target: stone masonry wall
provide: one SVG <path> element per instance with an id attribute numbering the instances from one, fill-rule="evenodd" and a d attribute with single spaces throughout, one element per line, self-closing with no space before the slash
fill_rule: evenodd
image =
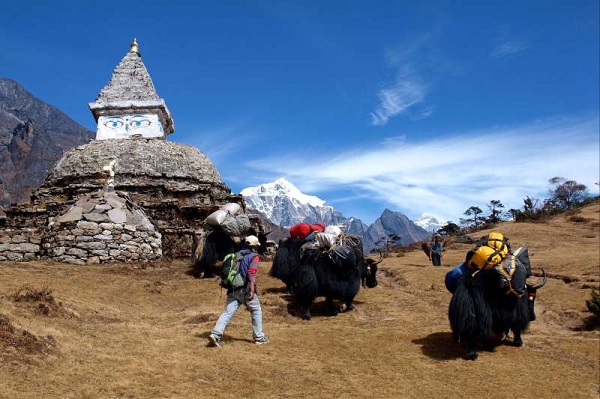
<path id="1" fill-rule="evenodd" d="M 25 228 L 23 229 L 4 229 L 0 231 L 0 261 L 27 261 L 39 259 L 42 253 L 42 241 L 44 232 L 40 229 Z"/>
<path id="2" fill-rule="evenodd" d="M 81 220 L 76 223 L 61 224 L 59 228 L 54 228 L 47 234 L 43 246 L 48 258 L 56 261 L 77 264 L 90 264 L 105 263 L 117 261 L 149 261 L 158 259 L 162 256 L 161 243 L 161 234 L 153 229 L 142 226 L 105 222 L 100 223 L 89 221 Z"/>

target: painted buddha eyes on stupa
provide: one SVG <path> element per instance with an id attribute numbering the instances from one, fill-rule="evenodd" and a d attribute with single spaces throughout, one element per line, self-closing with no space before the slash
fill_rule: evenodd
<path id="1" fill-rule="evenodd" d="M 133 116 L 130 121 L 129 124 L 133 129 L 140 128 L 142 128 L 150 126 L 152 122 L 146 117 L 144 116 Z"/>
<path id="2" fill-rule="evenodd" d="M 123 118 L 116 118 L 112 117 L 103 123 L 104 126 L 111 129 L 117 129 L 125 125 L 125 122 L 121 119 Z"/>
<path id="3" fill-rule="evenodd" d="M 110 129 L 119 129 L 123 127 L 127 130 L 131 129 L 144 128 L 149 126 L 153 123 L 150 119 L 143 115 L 136 115 L 132 117 L 110 117 L 102 124 L 106 127 Z"/>

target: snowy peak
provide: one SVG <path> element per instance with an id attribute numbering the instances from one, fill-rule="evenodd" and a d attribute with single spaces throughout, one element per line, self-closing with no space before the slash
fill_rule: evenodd
<path id="1" fill-rule="evenodd" d="M 304 194 L 295 186 L 284 178 L 280 178 L 273 182 L 267 183 L 254 187 L 249 187 L 242 190 L 241 195 L 245 197 L 253 197 L 255 196 L 264 197 L 273 196 L 271 197 L 285 196 L 295 200 L 299 203 L 304 205 L 319 206 L 324 206 L 326 202 L 317 197 Z"/>
<path id="2" fill-rule="evenodd" d="M 328 224 L 343 224 L 345 218 L 336 210 L 317 197 L 304 194 L 296 187 L 284 178 L 281 178 L 273 182 L 266 183 L 256 187 L 249 187 L 242 190 L 241 195 L 243 196 L 248 208 L 258 211 L 265 215 L 269 220 L 278 225 L 284 227 L 289 227 L 297 223 L 304 222 L 314 223 L 322 221 Z"/>
<path id="3" fill-rule="evenodd" d="M 444 225 L 438 221 L 435 217 L 429 214 L 423 213 L 414 223 L 418 226 L 429 232 L 434 232 L 441 228 Z"/>

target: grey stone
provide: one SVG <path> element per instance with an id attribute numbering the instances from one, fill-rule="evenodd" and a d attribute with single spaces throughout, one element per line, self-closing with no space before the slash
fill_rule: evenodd
<path id="1" fill-rule="evenodd" d="M 13 261 L 22 261 L 23 259 L 23 254 L 21 253 L 9 252 L 4 253 L 4 254 L 8 260 Z"/>
<path id="2" fill-rule="evenodd" d="M 40 245 L 36 244 L 26 243 L 22 243 L 19 245 L 20 249 L 19 252 L 32 252 L 36 253 L 40 252 L 41 249 Z"/>
<path id="3" fill-rule="evenodd" d="M 81 220 L 83 212 L 82 208 L 78 206 L 73 206 L 64 214 L 57 217 L 55 221 L 56 223 L 60 224 L 62 223 L 73 222 Z"/>
<path id="4" fill-rule="evenodd" d="M 108 211 L 108 216 L 110 220 L 114 223 L 118 224 L 122 224 L 126 222 L 128 218 L 126 212 L 122 209 L 110 209 L 112 210 Z"/>
<path id="5" fill-rule="evenodd" d="M 99 229 L 99 228 L 98 224 L 94 222 L 85 221 L 81 221 L 77 223 L 77 228 L 85 230 L 95 230 Z"/>
<path id="6" fill-rule="evenodd" d="M 125 230 L 133 232 L 137 231 L 137 230 L 136 226 L 128 224 L 125 224 L 124 227 Z"/>
<path id="7" fill-rule="evenodd" d="M 35 253 L 26 253 L 24 254 L 23 255 L 23 261 L 29 261 L 38 259 L 40 257 Z"/>
<path id="8" fill-rule="evenodd" d="M 23 243 L 28 241 L 28 239 L 23 235 L 14 235 L 12 238 L 12 243 Z"/>
<path id="9" fill-rule="evenodd" d="M 113 236 L 111 235 L 98 234 L 93 237 L 98 240 L 110 241 L 113 240 Z"/>
<path id="10" fill-rule="evenodd" d="M 66 247 L 65 247 L 59 246 L 61 247 L 56 247 L 51 250 L 51 255 L 55 257 L 60 256 L 62 256 L 66 251 Z"/>
<path id="11" fill-rule="evenodd" d="M 88 253 L 87 251 L 79 248 L 69 248 L 66 253 L 68 254 L 66 255 L 71 255 L 76 256 L 82 258 L 87 257 Z"/>
<path id="12" fill-rule="evenodd" d="M 99 222 L 97 223 L 108 221 L 109 217 L 105 214 L 97 213 L 86 213 L 82 216 L 87 220 L 93 222 Z"/>

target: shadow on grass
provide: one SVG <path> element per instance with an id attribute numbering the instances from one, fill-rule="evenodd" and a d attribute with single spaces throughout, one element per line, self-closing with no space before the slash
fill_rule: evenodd
<path id="1" fill-rule="evenodd" d="M 229 336 L 226 331 L 221 338 L 221 345 L 230 345 L 239 342 L 243 342 L 247 343 L 254 344 L 254 339 L 244 338 L 235 337 Z M 206 343 L 205 347 L 213 347 L 213 346 L 209 339 L 210 331 L 205 331 L 205 332 L 193 334 L 196 338 L 203 339 Z"/>
<path id="2" fill-rule="evenodd" d="M 333 312 L 324 299 L 313 302 L 310 306 L 310 312 L 312 318 L 319 317 L 331 317 L 341 315 L 344 313 L 351 312 L 352 310 L 339 311 L 342 302 L 334 301 L 335 306 L 338 311 L 337 313 Z M 296 303 L 291 296 L 287 306 L 288 314 L 294 317 L 303 318 L 306 309 L 302 306 Z M 358 301 L 354 301 L 353 305 L 361 304 L 364 302 Z"/>
<path id="3" fill-rule="evenodd" d="M 464 358 L 466 352 L 466 348 L 464 345 L 454 342 L 451 332 L 435 332 L 425 337 L 413 340 L 412 343 L 421 345 L 422 353 L 435 360 L 454 360 Z"/>
<path id="4" fill-rule="evenodd" d="M 570 328 L 574 331 L 591 331 L 600 330 L 600 317 L 596 316 L 597 315 L 593 315 L 586 318 L 582 321 L 580 325 Z"/>

